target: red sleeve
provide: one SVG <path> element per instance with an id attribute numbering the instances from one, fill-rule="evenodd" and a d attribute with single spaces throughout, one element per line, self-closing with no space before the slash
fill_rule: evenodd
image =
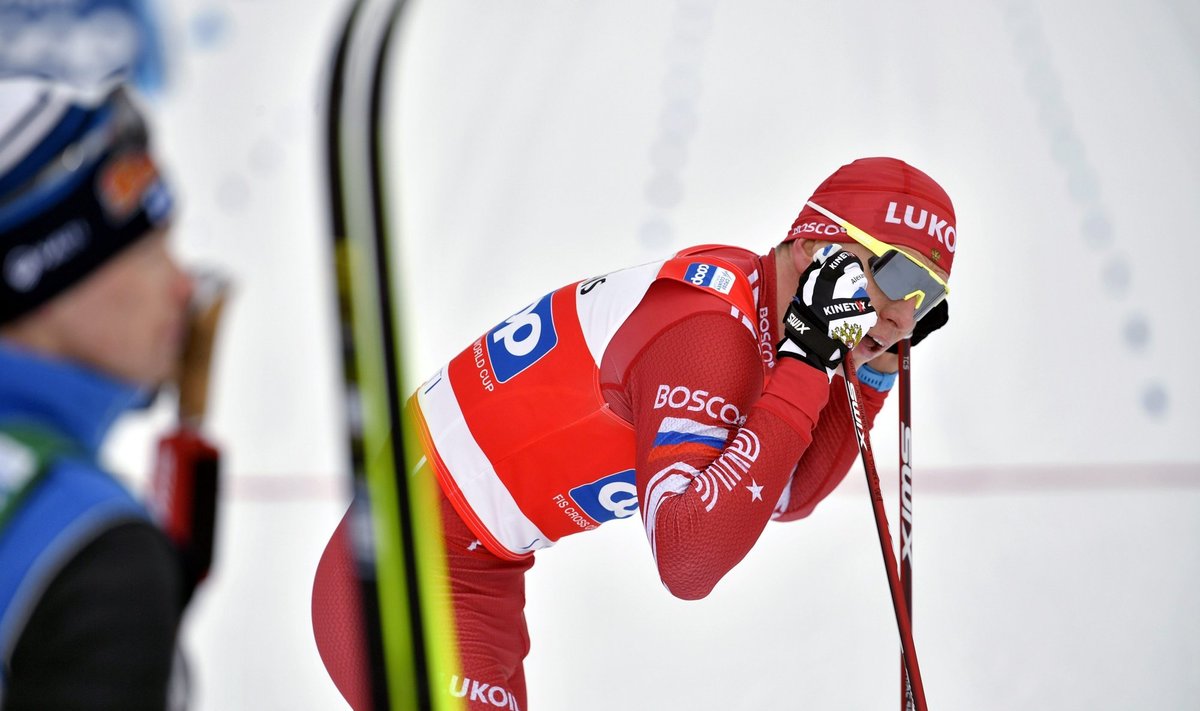
<path id="1" fill-rule="evenodd" d="M 637 482 L 641 513 L 661 580 L 671 593 L 683 599 L 704 598 L 721 578 L 746 555 L 761 534 L 798 458 L 810 444 L 812 427 L 829 394 L 825 374 L 791 359 L 779 364 L 765 392 L 758 346 L 743 325 L 726 314 L 709 313 L 691 315 L 663 330 L 633 361 L 626 379 L 637 443 Z"/>
<path id="2" fill-rule="evenodd" d="M 805 452 L 797 465 L 796 470 L 777 506 L 773 519 L 785 521 L 796 520 L 809 516 L 817 505 L 840 484 L 859 455 L 859 451 L 845 390 L 845 381 L 839 374 L 831 381 L 828 402 L 820 415 L 812 436 L 813 443 Z M 888 394 L 860 384 L 859 395 L 865 425 L 869 431 Z"/>

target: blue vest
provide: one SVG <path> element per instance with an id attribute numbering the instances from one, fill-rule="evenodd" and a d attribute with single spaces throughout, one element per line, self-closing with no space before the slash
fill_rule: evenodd
<path id="1" fill-rule="evenodd" d="M 124 487 L 78 453 L 64 449 L 58 452 L 39 453 L 17 434 L 7 433 L 0 425 L 0 500 L 8 499 L 10 503 L 0 524 L 0 689 L 6 686 L 13 650 L 46 587 L 78 552 L 102 533 L 122 523 L 149 519 L 146 510 Z"/>
<path id="2" fill-rule="evenodd" d="M 96 464 L 96 453 L 113 420 L 129 409 L 147 401 L 144 393 L 67 363 L 47 360 L 0 345 L 0 707 L 11 670 L 11 658 L 14 648 L 46 588 L 77 553 L 103 533 L 126 522 L 150 520 L 147 510 L 129 491 Z"/>

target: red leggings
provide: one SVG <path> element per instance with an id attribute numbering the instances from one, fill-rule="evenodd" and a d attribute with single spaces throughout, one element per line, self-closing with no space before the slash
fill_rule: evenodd
<path id="1" fill-rule="evenodd" d="M 529 638 L 523 609 L 525 601 L 524 574 L 533 564 L 533 557 L 517 562 L 502 560 L 485 549 L 465 525 L 445 496 L 439 494 L 442 524 L 450 581 L 451 602 L 457 627 L 460 673 L 439 681 L 441 688 L 434 690 L 462 698 L 470 711 L 505 709 L 523 711 L 527 702 L 523 661 L 529 650 Z M 358 587 L 346 532 L 349 517 L 344 517 L 327 545 L 317 569 L 312 598 L 313 628 L 318 650 L 331 677 L 352 708 L 363 711 L 371 708 L 365 645 L 359 621 Z M 416 476 L 433 476 L 427 465 Z"/>

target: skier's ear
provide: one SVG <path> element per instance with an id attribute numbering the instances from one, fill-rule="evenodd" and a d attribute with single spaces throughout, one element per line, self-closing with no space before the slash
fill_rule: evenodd
<path id="1" fill-rule="evenodd" d="M 821 247 L 831 244 L 830 242 L 814 240 L 794 240 L 786 243 L 790 248 L 790 254 L 793 265 L 798 273 L 803 273 L 806 268 L 811 264 L 815 251 Z"/>

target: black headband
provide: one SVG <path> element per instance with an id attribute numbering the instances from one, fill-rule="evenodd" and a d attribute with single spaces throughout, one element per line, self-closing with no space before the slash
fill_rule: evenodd
<path id="1" fill-rule="evenodd" d="M 53 208 L 4 231 L 0 237 L 0 323 L 9 322 L 45 303 L 79 281 L 112 256 L 166 222 L 171 212 L 172 198 L 145 151 L 134 149 L 107 154 L 89 170 L 73 178 L 74 183 Z"/>

